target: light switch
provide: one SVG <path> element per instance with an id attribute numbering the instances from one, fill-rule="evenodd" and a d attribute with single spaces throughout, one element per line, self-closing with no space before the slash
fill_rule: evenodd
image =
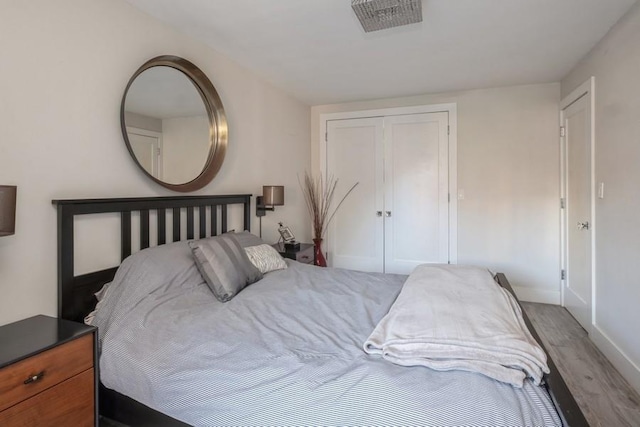
<path id="1" fill-rule="evenodd" d="M 465 198 L 465 194 L 463 189 L 459 189 L 458 192 L 458 200 L 464 200 Z"/>
<path id="2" fill-rule="evenodd" d="M 604 199 L 604 182 L 600 182 L 598 186 L 598 198 L 600 199 Z"/>

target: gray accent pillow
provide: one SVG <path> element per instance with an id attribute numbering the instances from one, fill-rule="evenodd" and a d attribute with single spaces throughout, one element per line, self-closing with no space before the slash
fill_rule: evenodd
<path id="1" fill-rule="evenodd" d="M 226 302 L 230 300 L 247 286 L 263 278 L 261 272 L 252 264 L 244 250 L 232 232 L 222 235 L 189 242 L 197 267 L 213 293 L 219 301 Z"/>

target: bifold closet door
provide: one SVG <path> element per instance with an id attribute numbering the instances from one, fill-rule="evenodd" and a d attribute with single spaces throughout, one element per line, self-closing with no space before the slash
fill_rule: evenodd
<path id="1" fill-rule="evenodd" d="M 409 274 L 418 264 L 429 263 L 449 263 L 448 144 L 448 112 L 385 117 L 384 122 L 385 160 L 384 165 L 384 213 L 385 217 L 384 228 L 384 272 L 388 273 Z"/>
<path id="2" fill-rule="evenodd" d="M 384 160 L 383 155 L 383 120 L 379 118 L 354 119 L 329 121 L 327 125 L 328 140 L 327 147 L 327 173 L 338 179 L 334 208 L 353 183 L 360 182 L 356 188 L 343 203 L 330 225 L 326 249 L 330 255 L 330 266 L 372 272 L 383 272 L 383 241 L 384 237 L 383 218 L 384 179 L 383 172 Z"/>
<path id="3" fill-rule="evenodd" d="M 409 274 L 416 265 L 424 263 L 445 263 L 449 262 L 448 183 L 448 112 L 327 121 L 327 173 L 340 179 L 336 202 L 354 182 L 360 183 L 339 209 L 329 229 L 327 249 L 331 266 L 365 271 Z"/>

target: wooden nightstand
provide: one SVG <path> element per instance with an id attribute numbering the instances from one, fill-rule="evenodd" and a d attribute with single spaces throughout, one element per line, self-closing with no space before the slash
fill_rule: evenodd
<path id="1" fill-rule="evenodd" d="M 280 254 L 282 257 L 292 259 L 302 263 L 309 264 L 314 264 L 315 258 L 314 245 L 306 243 L 300 243 L 300 249 L 296 251 L 291 251 L 285 249 L 283 244 L 277 243 L 272 245 Z"/>
<path id="2" fill-rule="evenodd" d="M 0 425 L 5 427 L 14 426 L 67 426 L 80 427 L 97 425 L 97 406 L 96 402 L 97 366 L 95 358 L 97 354 L 97 328 L 65 320 L 40 315 L 0 327 Z"/>

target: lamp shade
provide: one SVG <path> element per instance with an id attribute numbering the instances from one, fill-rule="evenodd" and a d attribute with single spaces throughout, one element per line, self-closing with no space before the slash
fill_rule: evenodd
<path id="1" fill-rule="evenodd" d="M 263 204 L 266 206 L 280 206 L 284 205 L 284 186 L 263 186 Z"/>
<path id="2" fill-rule="evenodd" d="M 17 190 L 17 186 L 6 186 L 0 185 L 0 237 L 5 236 L 13 235 L 15 231 L 16 194 Z"/>

